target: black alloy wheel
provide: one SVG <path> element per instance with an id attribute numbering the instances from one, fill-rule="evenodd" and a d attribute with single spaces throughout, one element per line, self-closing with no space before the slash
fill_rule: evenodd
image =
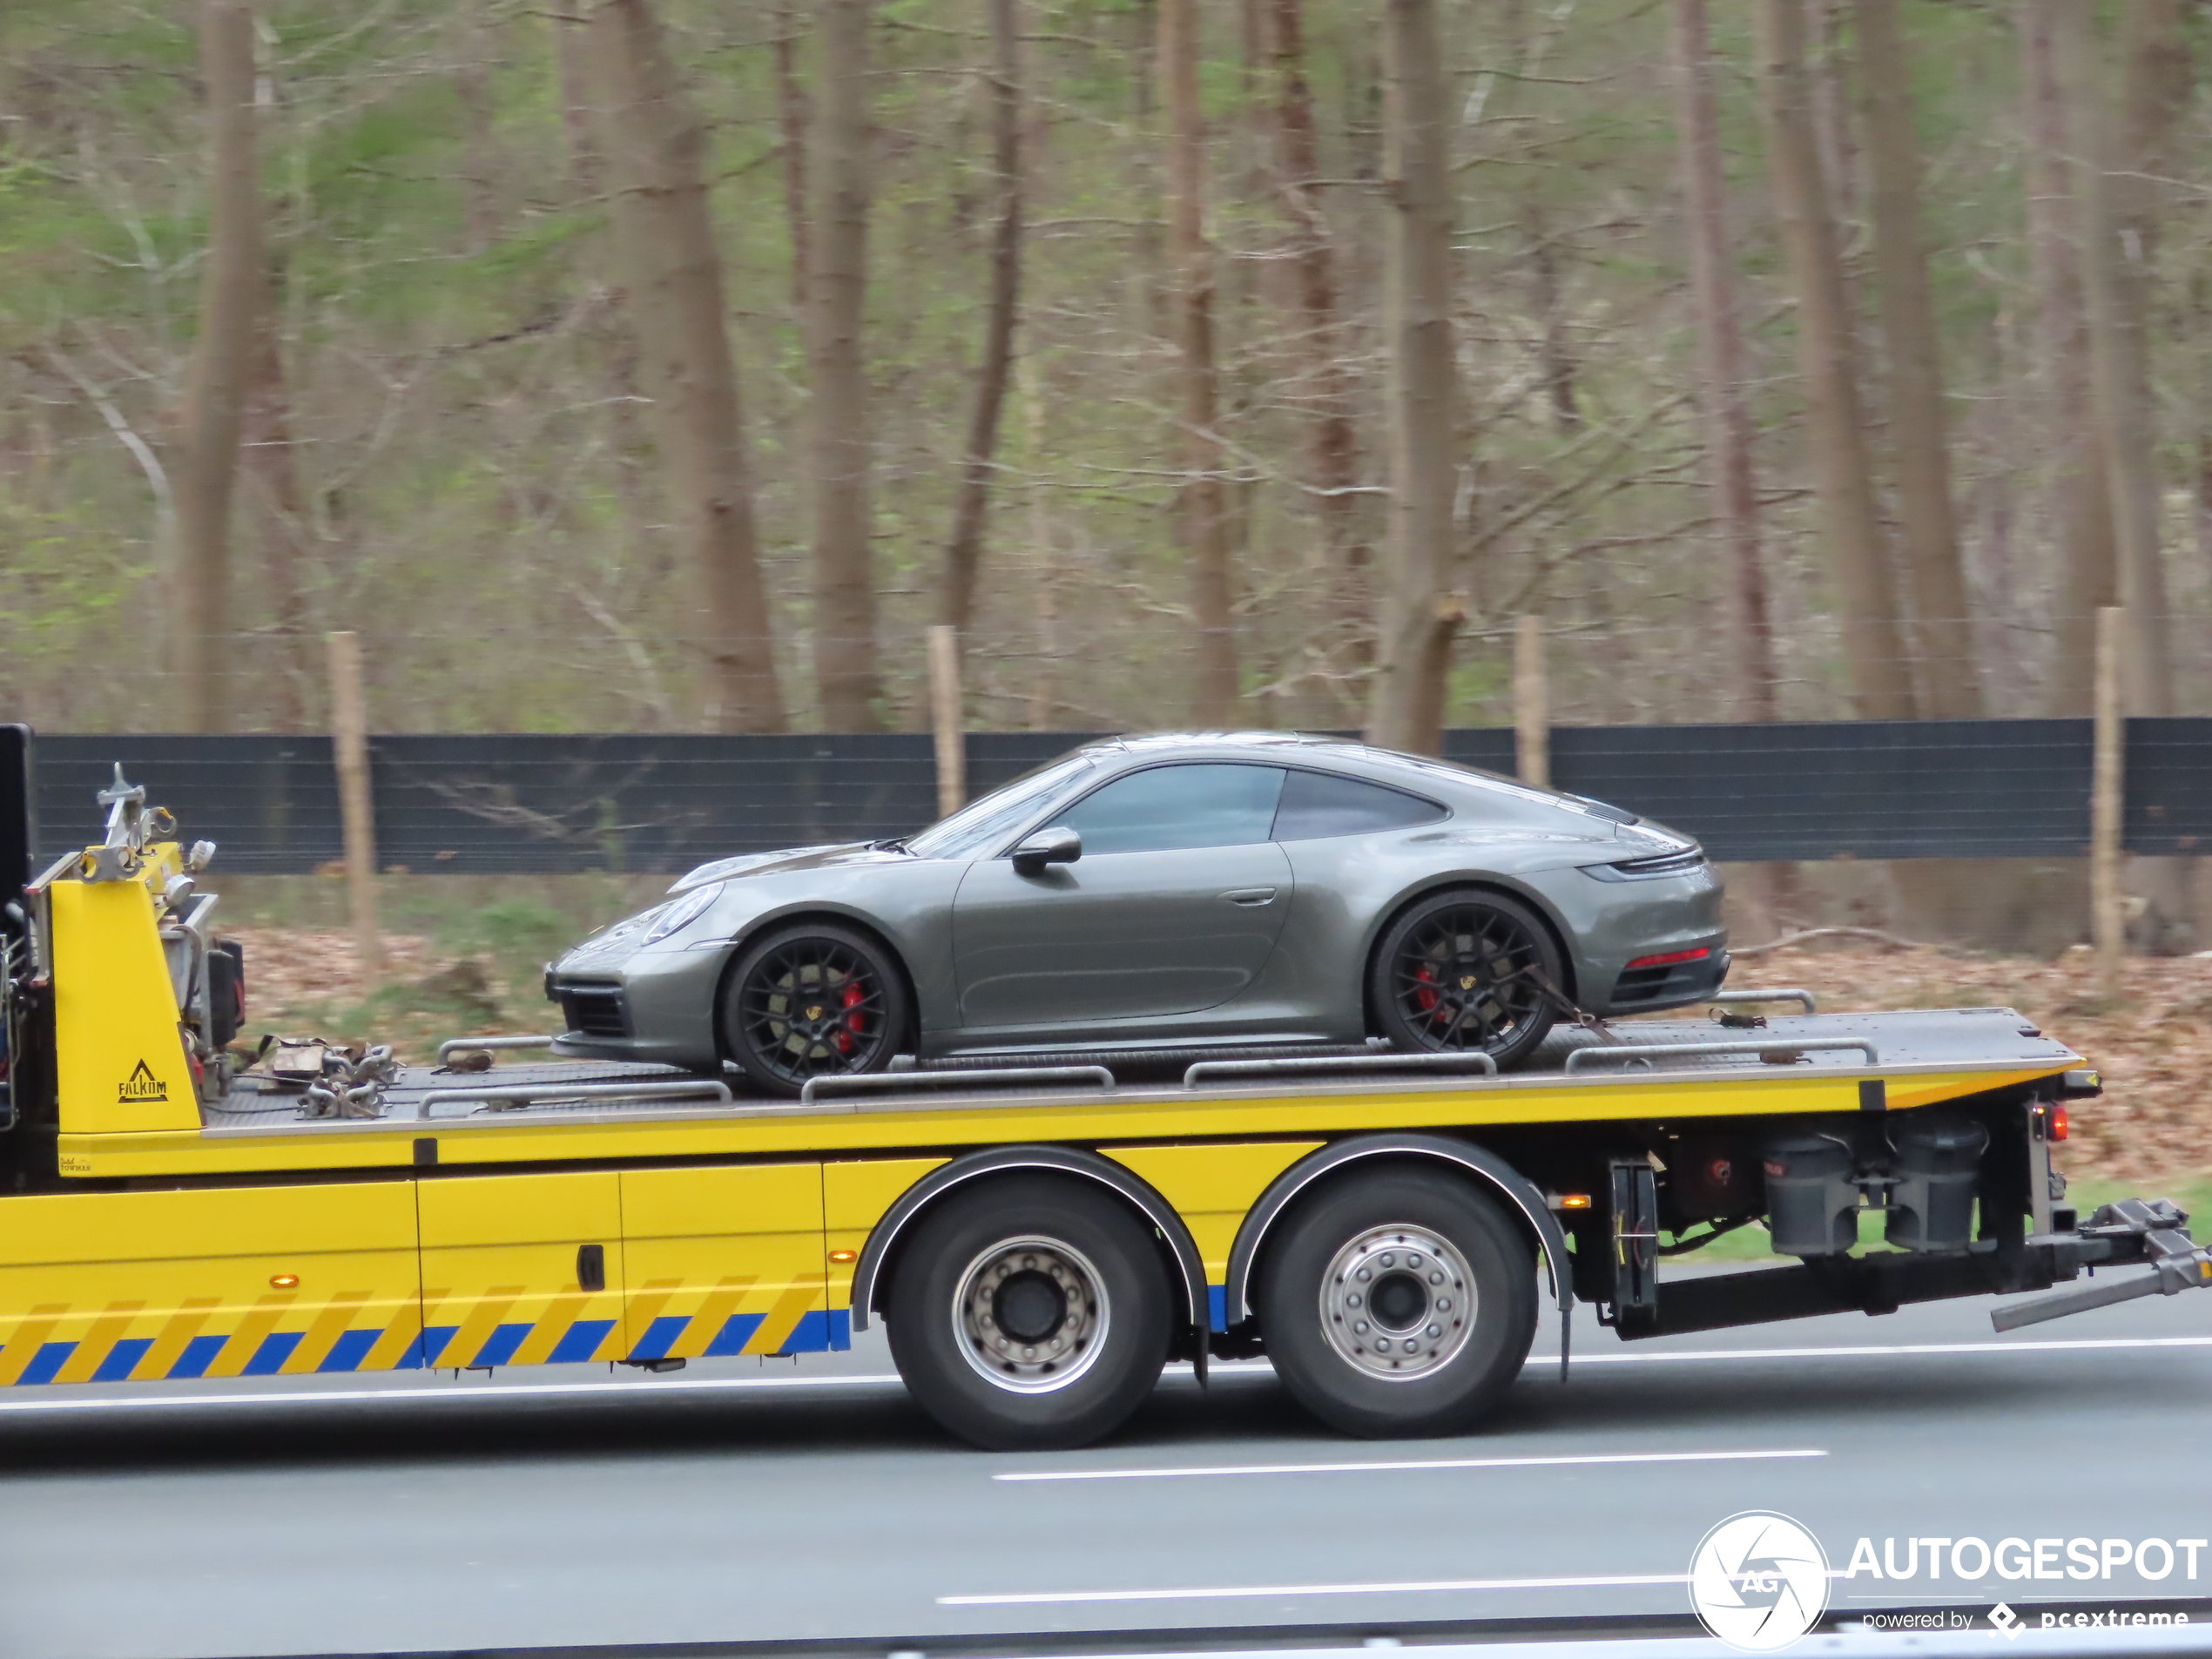
<path id="1" fill-rule="evenodd" d="M 904 979 L 882 947 L 858 932 L 826 923 L 806 923 L 773 933 L 748 948 L 725 986 L 721 1024 L 726 1051 L 757 1087 L 769 1093 L 795 1097 L 812 1079 L 884 1070 L 907 1035 L 910 1015 Z"/>
<path id="2" fill-rule="evenodd" d="M 911 1394 L 938 1423 L 975 1446 L 995 1450 L 1057 1449 L 1087 1445 L 1119 1427 L 1150 1397 L 1166 1359 L 1177 1309 L 1166 1263 L 1148 1224 L 1118 1198 L 1088 1182 L 1057 1173 L 986 1177 L 956 1188 L 925 1212 L 900 1244 L 883 1304 L 892 1356 Z"/>
<path id="3" fill-rule="evenodd" d="M 1528 907 L 1500 893 L 1461 890 L 1436 894 L 1413 906 L 1386 932 L 1371 966 L 1369 995 L 1382 1033 L 1398 1049 L 1417 1052 L 1487 1053 L 1502 1069 L 1521 1062 L 1541 1042 L 1556 1020 L 1562 968 L 1550 932 Z"/>
<path id="4" fill-rule="evenodd" d="M 1344 1433 L 1377 1438 L 1453 1433 L 1468 1428 L 1501 1399 L 1519 1373 L 1533 1340 L 1538 1309 L 1534 1251 L 1518 1225 L 1469 1180 L 1440 1168 L 1394 1163 L 1340 1175 L 1301 1200 L 1275 1224 L 1257 1273 L 1252 1300 L 1267 1355 L 1289 1392 L 1314 1415 Z"/>

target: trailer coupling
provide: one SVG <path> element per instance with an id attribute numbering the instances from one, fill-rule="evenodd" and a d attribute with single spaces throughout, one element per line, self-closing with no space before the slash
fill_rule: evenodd
<path id="1" fill-rule="evenodd" d="M 2188 1288 L 2212 1286 L 2212 1250 L 2195 1244 L 2187 1230 L 2188 1217 L 2168 1199 L 2129 1199 L 2102 1206 L 2072 1232 L 2031 1238 L 2029 1244 L 2067 1254 L 2082 1265 L 2148 1264 L 2151 1273 L 2106 1280 L 2030 1302 L 1993 1309 L 1991 1318 L 1995 1330 L 2007 1331 L 2152 1295 L 2170 1296 Z"/>

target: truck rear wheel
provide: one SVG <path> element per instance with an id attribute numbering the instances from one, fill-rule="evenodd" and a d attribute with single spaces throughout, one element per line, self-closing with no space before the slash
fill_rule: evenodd
<path id="1" fill-rule="evenodd" d="M 1173 1298 L 1163 1263 L 1149 1230 L 1120 1203 L 1085 1182 L 1038 1174 L 982 1181 L 962 1188 L 924 1217 L 900 1253 L 886 1305 L 890 1346 L 901 1377 L 918 1402 L 944 1427 L 986 1450 L 1051 1449 L 1086 1445 L 1120 1426 L 1150 1394 L 1165 1362 L 1171 1332 Z"/>
<path id="2" fill-rule="evenodd" d="M 1261 1262 L 1255 1305 L 1267 1353 L 1291 1395 L 1318 1418 L 1344 1432 L 1372 1438 L 1445 1434 L 1466 1429 L 1499 1400 L 1518 1374 L 1533 1339 L 1537 1312 L 1534 1257 L 1524 1238 L 1497 1206 L 1467 1183 L 1440 1170 L 1403 1166 L 1346 1176 L 1303 1202 L 1283 1221 L 1284 1234 Z"/>

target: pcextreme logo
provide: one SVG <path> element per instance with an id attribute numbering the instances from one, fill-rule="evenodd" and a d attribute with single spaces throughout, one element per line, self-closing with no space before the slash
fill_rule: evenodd
<path id="1" fill-rule="evenodd" d="M 1713 1636 L 1741 1652 L 1766 1653 L 1786 1648 L 1808 1632 L 1826 1608 L 1830 1568 L 1821 1545 L 1808 1530 L 1790 1518 L 1772 1512 L 1748 1511 L 1727 1518 L 1708 1532 L 1694 1551 L 1688 1579 L 1693 1608 Z"/>
<path id="2" fill-rule="evenodd" d="M 145 1061 L 141 1059 L 130 1076 L 118 1088 L 118 1103 L 160 1103 L 167 1100 L 166 1082 L 156 1078 Z"/>

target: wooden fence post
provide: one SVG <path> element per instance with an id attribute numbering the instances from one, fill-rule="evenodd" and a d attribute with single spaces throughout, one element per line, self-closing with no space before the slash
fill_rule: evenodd
<path id="1" fill-rule="evenodd" d="M 1548 741 L 1548 717 L 1544 637 L 1541 617 L 1526 613 L 1516 620 L 1514 683 L 1516 734 L 1516 770 L 1520 780 L 1536 788 L 1551 787 Z"/>
<path id="2" fill-rule="evenodd" d="M 381 937 L 376 922 L 376 852 L 358 634 L 339 631 L 326 637 L 331 689 L 332 734 L 340 792 L 350 921 L 362 970 L 372 983 L 382 975 L 383 965 Z"/>
<path id="3" fill-rule="evenodd" d="M 2091 916 L 2100 998 L 2108 1003 L 2120 998 L 2125 941 L 2121 878 L 2125 731 L 2121 691 L 2128 614 L 2122 607 L 2102 607 L 2096 612 L 2091 830 Z"/>
<path id="4" fill-rule="evenodd" d="M 966 803 L 964 725 L 960 682 L 956 629 L 942 624 L 928 628 L 929 679 L 934 740 L 939 814 L 941 818 L 956 811 Z"/>

